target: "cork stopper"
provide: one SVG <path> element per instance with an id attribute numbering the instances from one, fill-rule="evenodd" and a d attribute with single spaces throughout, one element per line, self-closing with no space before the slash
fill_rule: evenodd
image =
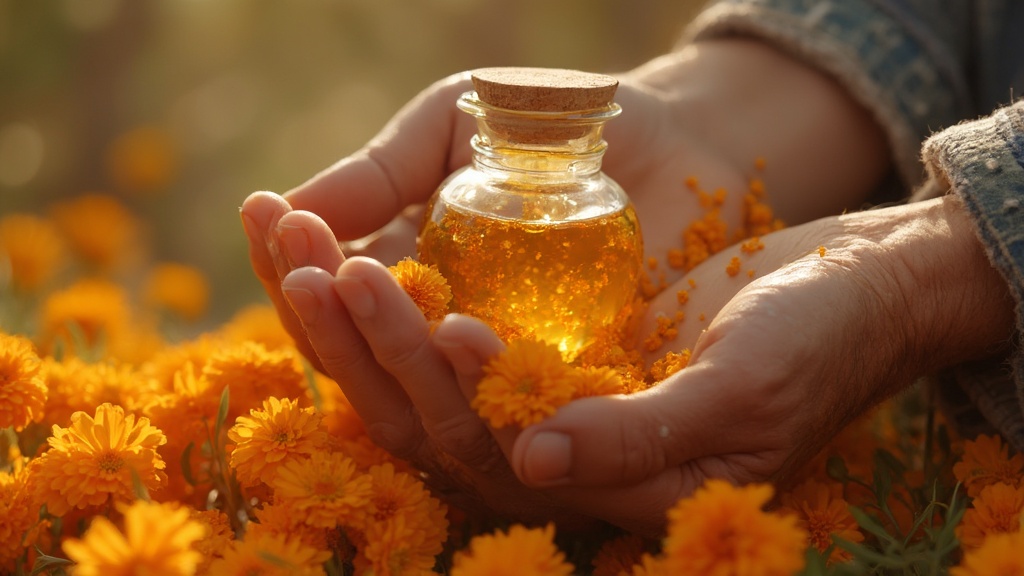
<path id="1" fill-rule="evenodd" d="M 494 107 L 517 111 L 562 112 L 599 109 L 611 105 L 618 83 L 617 79 L 605 75 L 562 69 L 511 67 L 477 69 L 471 76 L 474 87 L 480 100 Z"/>

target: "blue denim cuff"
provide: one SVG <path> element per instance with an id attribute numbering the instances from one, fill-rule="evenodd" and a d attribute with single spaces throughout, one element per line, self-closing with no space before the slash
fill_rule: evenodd
<path id="1" fill-rule="evenodd" d="M 691 41 L 733 35 L 758 37 L 835 77 L 855 99 L 872 112 L 887 134 L 897 169 L 907 187 L 917 186 L 924 176 L 919 159 L 920 144 L 932 131 L 952 124 L 971 114 L 971 98 L 965 79 L 961 76 L 955 58 L 938 33 L 906 11 L 895 7 L 895 3 L 881 0 L 721 0 L 702 12 L 687 30 L 686 38 Z"/>
<path id="2" fill-rule="evenodd" d="M 1024 99 L 1014 105 L 998 110 L 988 117 L 952 127 L 929 138 L 923 148 L 924 159 L 935 189 L 954 193 L 961 197 L 975 224 L 977 232 L 993 264 L 1003 275 L 1017 304 L 1017 341 L 1009 363 L 991 367 L 988 371 L 957 369 L 957 378 L 976 406 L 989 421 L 1020 450 L 1024 450 L 1024 419 L 1021 408 L 1024 404 L 1024 352 L 1018 343 L 1024 330 Z"/>

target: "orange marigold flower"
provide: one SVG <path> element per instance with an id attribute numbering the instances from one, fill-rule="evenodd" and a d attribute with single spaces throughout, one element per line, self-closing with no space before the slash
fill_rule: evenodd
<path id="1" fill-rule="evenodd" d="M 91 349 L 122 336 L 128 330 L 131 314 L 127 294 L 123 287 L 110 281 L 98 279 L 83 279 L 63 290 L 50 293 L 42 305 L 41 331 L 42 348 L 51 353 L 59 343 L 67 353 L 82 353 L 74 347 L 78 338 L 69 329 L 69 325 L 76 326 L 80 333 L 81 344 Z"/>
<path id="2" fill-rule="evenodd" d="M 771 485 L 754 484 L 743 487 L 736 487 L 723 480 L 710 480 L 690 497 L 682 499 L 668 513 L 669 528 L 663 544 L 667 574 L 734 574 L 790 576 L 803 567 L 807 533 L 797 525 L 797 518 L 764 512 L 762 508 L 772 497 Z"/>
<path id="3" fill-rule="evenodd" d="M 230 546 L 225 550 L 222 558 L 216 559 L 211 564 L 209 573 L 219 576 L 248 576 L 254 574 L 265 576 L 322 576 L 326 574 L 322 565 L 332 556 L 330 551 L 316 549 L 305 544 L 298 538 L 283 534 L 275 534 L 262 531 L 246 533 L 243 539 L 232 541 Z"/>
<path id="4" fill-rule="evenodd" d="M 296 400 L 271 397 L 263 402 L 262 409 L 252 409 L 249 416 L 239 416 L 235 424 L 228 432 L 228 436 L 235 444 L 230 456 L 230 465 L 234 469 L 239 482 L 246 486 L 253 486 L 261 482 L 270 485 L 273 481 L 280 467 L 297 458 L 306 458 L 324 447 L 327 442 L 327 435 L 321 424 L 322 416 L 311 407 L 299 408 Z"/>
<path id="5" fill-rule="evenodd" d="M 234 538 L 233 532 L 228 516 L 220 510 L 199 510 L 192 508 L 187 508 L 190 519 L 201 524 L 204 530 L 204 536 L 194 543 L 193 548 L 202 555 L 196 570 L 196 574 L 206 574 L 209 567 L 213 560 L 222 556 L 224 552 L 230 545 Z"/>
<path id="6" fill-rule="evenodd" d="M 574 369 L 576 377 L 574 399 L 597 396 L 603 396 L 623 393 L 625 391 L 621 376 L 617 370 L 610 366 L 587 366 Z"/>
<path id="7" fill-rule="evenodd" d="M 120 406 L 102 404 L 96 408 L 95 417 L 81 411 L 73 414 L 69 428 L 53 425 L 53 435 L 48 440 L 50 449 L 29 463 L 34 492 L 52 515 L 62 516 L 72 509 L 105 504 L 111 500 L 115 502 L 130 502 L 136 500 L 135 481 L 140 482 L 147 490 L 156 490 L 166 483 L 165 464 L 156 448 L 167 442 L 163 432 L 152 426 L 147 418 L 126 414 Z"/>
<path id="8" fill-rule="evenodd" d="M 247 534 L 254 536 L 259 532 L 297 538 L 305 545 L 318 550 L 325 550 L 330 548 L 330 534 L 334 529 L 311 526 L 304 522 L 304 516 L 298 512 L 294 508 L 283 503 L 277 503 L 263 502 L 259 508 L 255 510 L 255 521 L 247 524 Z"/>
<path id="9" fill-rule="evenodd" d="M 176 173 L 178 164 L 178 153 L 176 144 L 170 134 L 159 126 L 137 126 L 121 134 L 108 146 L 106 157 L 106 164 L 112 180 L 122 190 L 133 193 L 146 193 L 159 191 L 168 185 Z"/>
<path id="10" fill-rule="evenodd" d="M 985 486 L 1001 482 L 1014 486 L 1020 485 L 1024 471 L 1024 455 L 1020 454 L 1009 455 L 1009 446 L 1003 443 L 999 436 L 980 435 L 974 441 L 968 440 L 964 441 L 964 452 L 961 460 L 953 466 L 954 475 L 966 488 L 969 496 L 977 497 Z"/>
<path id="11" fill-rule="evenodd" d="M 554 543 L 554 526 L 550 523 L 543 528 L 529 529 L 516 523 L 506 532 L 498 531 L 493 534 L 476 536 L 470 542 L 466 550 L 455 553 L 451 576 L 567 576 L 573 573 L 574 566 L 565 560 L 565 556 Z"/>
<path id="12" fill-rule="evenodd" d="M 496 429 L 512 424 L 526 427 L 554 414 L 557 409 L 571 400 L 574 393 L 574 381 L 572 368 L 564 362 L 561 354 L 554 345 L 531 339 L 522 339 L 511 342 L 506 349 L 492 358 L 484 367 L 484 376 L 478 384 L 476 396 L 470 405 Z"/>
<path id="13" fill-rule="evenodd" d="M 960 564 L 950 569 L 950 576 L 1024 576 L 1024 556 L 1021 552 L 1024 547 L 1024 531 L 1017 531 L 1012 533 L 1000 534 L 994 534 L 989 537 L 977 548 L 966 551 Z"/>
<path id="14" fill-rule="evenodd" d="M 1024 507 L 1024 487 L 1018 487 L 999 482 L 984 487 L 966 511 L 960 523 L 956 528 L 956 533 L 964 549 L 978 548 L 986 538 L 993 534 L 1015 532 L 1021 530 L 1021 518 Z"/>
<path id="15" fill-rule="evenodd" d="M 268 349 L 263 345 L 252 341 L 245 341 L 213 353 L 203 368 L 203 373 L 214 387 L 221 389 L 226 386 L 230 388 L 231 407 L 228 418 L 233 419 L 254 407 L 260 406 L 263 400 L 271 396 L 279 398 L 297 398 L 305 396 L 305 376 L 298 353 L 294 348 Z"/>
<path id="16" fill-rule="evenodd" d="M 69 538 L 63 542 L 63 549 L 70 559 L 76 563 L 73 573 L 80 576 L 131 576 L 139 574 L 181 575 L 185 576 L 194 574 L 202 556 L 193 546 L 204 537 L 206 530 L 200 522 L 191 519 L 189 510 L 174 504 L 161 504 L 138 501 L 129 506 L 124 506 L 124 533 L 102 514 L 95 517 L 81 539 Z"/>
<path id="17" fill-rule="evenodd" d="M 53 219 L 75 252 L 85 260 L 101 269 L 108 269 L 115 266 L 137 251 L 142 226 L 141 221 L 113 196 L 98 194 L 86 194 L 71 200 L 56 203 L 52 206 L 51 213 Z"/>
<path id="18" fill-rule="evenodd" d="M 177 263 L 161 263 L 154 267 L 145 279 L 143 289 L 143 301 L 153 308 L 167 310 L 188 321 L 196 321 L 204 315 L 208 306 L 210 289 L 205 275 L 195 267 Z"/>
<path id="19" fill-rule="evenodd" d="M 391 273 L 417 306 L 421 310 L 428 321 L 440 321 L 446 315 L 453 294 L 447 282 L 435 266 L 423 264 L 410 258 L 406 258 L 394 265 L 388 268 Z"/>
<path id="20" fill-rule="evenodd" d="M 641 563 L 648 547 L 646 542 L 643 538 L 632 534 L 611 539 L 604 542 L 599 549 L 592 560 L 593 576 L 618 576 L 622 574 L 630 574 L 634 566 Z"/>
<path id="21" fill-rule="evenodd" d="M 192 366 L 191 361 L 186 361 L 173 376 L 173 388 L 171 392 L 156 395 L 146 404 L 144 411 L 153 424 L 170 434 L 169 442 L 183 447 L 190 443 L 200 447 L 208 438 L 215 425 L 221 399 L 222 389 L 212 386 L 207 378 Z"/>
<path id="22" fill-rule="evenodd" d="M 864 537 L 849 509 L 849 504 L 842 498 L 843 486 L 834 482 L 826 484 L 810 479 L 781 496 L 780 512 L 794 515 L 798 520 L 799 526 L 808 532 L 809 544 L 822 553 L 833 546 L 833 536 L 852 542 L 862 542 Z M 827 560 L 829 564 L 848 561 L 851 557 L 846 550 L 834 547 Z"/>
<path id="23" fill-rule="evenodd" d="M 367 542 L 359 548 L 359 553 L 353 562 L 358 573 L 373 574 L 386 574 L 392 576 L 433 574 L 432 569 L 436 561 L 435 554 L 427 553 L 420 541 L 419 527 L 415 521 L 404 515 L 399 515 L 387 522 L 376 525 L 372 533 L 366 534 Z"/>
<path id="24" fill-rule="evenodd" d="M 25 534 L 32 528 L 39 516 L 39 504 L 34 504 L 27 483 L 27 475 L 23 469 L 12 473 L 0 471 L 0 574 L 14 574 L 17 560 L 24 555 L 27 545 Z"/>
<path id="25" fill-rule="evenodd" d="M 372 493 L 372 480 L 368 475 L 359 473 L 353 460 L 343 454 L 317 451 L 308 458 L 291 459 L 279 468 L 272 485 L 276 499 L 288 505 L 305 517 L 305 522 L 312 526 L 332 528 L 338 525 L 346 526 L 358 524 L 365 513 Z"/>
<path id="26" fill-rule="evenodd" d="M 691 351 L 687 348 L 678 353 L 669 351 L 664 356 L 653 363 L 650 369 L 650 377 L 655 382 L 659 382 L 678 372 L 687 366 L 691 356 Z"/>
<path id="27" fill-rule="evenodd" d="M 643 554 L 639 562 L 632 567 L 632 571 L 625 573 L 629 576 L 669 576 L 664 559 L 660 556 L 654 556 L 650 554 Z"/>
<path id="28" fill-rule="evenodd" d="M 18 289 L 25 291 L 37 290 L 48 282 L 58 270 L 63 259 L 65 247 L 57 229 L 51 221 L 33 215 L 16 213 L 0 217 L 0 269 L 9 268 L 13 285 Z"/>
<path id="29" fill-rule="evenodd" d="M 0 429 L 11 427 L 20 432 L 30 422 L 38 422 L 42 420 L 48 395 L 48 390 L 40 373 L 41 361 L 30 341 L 23 337 L 0 333 Z"/>

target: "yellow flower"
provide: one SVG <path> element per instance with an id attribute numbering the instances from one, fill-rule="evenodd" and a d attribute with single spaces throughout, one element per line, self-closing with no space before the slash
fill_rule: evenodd
<path id="1" fill-rule="evenodd" d="M 1024 507 L 1024 487 L 1016 487 L 1001 482 L 984 487 L 966 511 L 960 523 L 956 528 L 956 533 L 965 550 L 977 548 L 989 535 L 1019 531 L 1021 527 L 1021 514 Z"/>
<path id="2" fill-rule="evenodd" d="M 950 568 L 950 576 L 1024 576 L 1024 556 L 1021 552 L 1024 548 L 1024 532 L 1018 531 L 1013 533 L 1003 534 L 994 534 L 986 538 L 980 547 L 966 552 L 959 566 Z"/>
<path id="3" fill-rule="evenodd" d="M 13 473 L 0 472 L 0 574 L 14 573 L 15 562 L 25 553 L 26 548 L 25 535 L 35 523 L 38 517 L 38 504 L 33 503 L 26 481 L 27 475 L 24 470 Z"/>
<path id="4" fill-rule="evenodd" d="M 0 429 L 11 427 L 20 432 L 30 422 L 39 422 L 43 417 L 48 391 L 40 372 L 41 362 L 30 341 L 22 337 L 0 333 Z"/>
<path id="5" fill-rule="evenodd" d="M 603 366 L 588 366 L 574 369 L 576 377 L 574 387 L 574 399 L 588 397 L 618 394 L 626 392 L 621 376 L 614 368 Z"/>
<path id="6" fill-rule="evenodd" d="M 259 531 L 246 533 L 242 540 L 234 540 L 224 553 L 223 557 L 212 562 L 209 573 L 218 576 L 248 576 L 256 574 L 263 576 L 320 576 L 325 574 L 322 564 L 332 556 L 329 551 L 315 549 L 305 544 L 298 538 L 282 534 L 276 534 Z"/>
<path id="7" fill-rule="evenodd" d="M 608 540 L 602 544 L 592 561 L 593 569 L 592 576 L 618 576 L 622 574 L 630 574 L 634 566 L 641 563 L 647 547 L 645 540 L 638 536 L 631 534 Z"/>
<path id="8" fill-rule="evenodd" d="M 319 451 L 312 454 L 310 458 L 292 459 L 280 467 L 272 483 L 276 500 L 283 502 L 305 516 L 305 522 L 312 526 L 328 528 L 358 524 L 367 507 L 372 491 L 372 479 L 367 475 L 357 472 L 354 461 L 343 454 Z"/>
<path id="9" fill-rule="evenodd" d="M 123 335 L 128 328 L 131 313 L 126 292 L 124 288 L 110 281 L 95 279 L 82 279 L 63 290 L 51 293 L 43 303 L 41 325 L 43 350 L 53 352 L 59 343 L 67 353 L 82 354 L 83 350 L 75 350 L 76 339 L 71 332 L 70 325 L 76 326 L 81 333 L 82 342 L 88 349 L 93 349 Z"/>
<path id="10" fill-rule="evenodd" d="M 247 535 L 255 536 L 259 532 L 299 539 L 305 545 L 318 550 L 326 550 L 330 548 L 331 535 L 336 529 L 317 527 L 306 524 L 304 516 L 288 505 L 280 503 L 263 502 L 259 508 L 255 510 L 255 522 L 250 522 L 247 526 Z"/>
<path id="11" fill-rule="evenodd" d="M 159 191 L 167 186 L 175 175 L 178 163 L 178 155 L 175 143 L 168 132 L 156 126 L 139 126 L 119 135 L 108 147 L 106 157 L 108 170 L 113 181 L 121 190 L 134 193 L 143 193 Z"/>
<path id="12" fill-rule="evenodd" d="M 441 552 L 447 536 L 446 506 L 431 496 L 422 483 L 408 474 L 397 472 L 391 463 L 371 467 L 368 474 L 372 479 L 372 491 L 369 501 L 368 513 L 361 527 L 366 542 L 362 549 L 363 555 L 375 574 L 416 574 L 429 571 L 435 562 L 435 556 Z"/>
<path id="13" fill-rule="evenodd" d="M 752 576 L 791 575 L 803 567 L 805 545 L 809 535 L 797 525 L 796 517 L 766 513 L 761 509 L 772 497 L 772 486 L 754 484 L 737 488 L 724 480 L 709 480 L 690 497 L 682 499 L 668 513 L 669 526 L 663 547 L 668 574 L 740 574 Z"/>
<path id="14" fill-rule="evenodd" d="M 120 406 L 104 404 L 97 407 L 94 416 L 79 411 L 72 415 L 71 424 L 68 428 L 53 425 L 53 435 L 47 440 L 51 448 L 29 464 L 34 492 L 52 515 L 62 516 L 72 509 L 105 504 L 111 500 L 115 502 L 131 502 L 136 498 L 133 475 L 148 490 L 154 490 L 166 483 L 165 464 L 156 449 L 167 441 L 163 432 L 152 426 L 147 418 L 136 419 L 132 414 L 126 415 Z"/>
<path id="15" fill-rule="evenodd" d="M 476 396 L 470 405 L 496 429 L 512 424 L 526 427 L 554 414 L 557 409 L 571 400 L 574 392 L 573 369 L 563 361 L 561 354 L 555 346 L 535 340 L 523 339 L 512 341 L 505 350 L 494 357 L 484 367 L 484 376 L 478 384 Z"/>
<path id="16" fill-rule="evenodd" d="M 102 270 L 110 269 L 122 262 L 137 251 L 141 234 L 141 222 L 122 203 L 112 196 L 97 194 L 87 194 L 68 201 L 56 203 L 52 206 L 51 215 L 73 250 L 86 261 Z"/>
<path id="17" fill-rule="evenodd" d="M 327 435 L 321 424 L 322 416 L 311 407 L 299 408 L 296 400 L 271 398 L 263 402 L 262 409 L 250 410 L 250 416 L 239 416 L 236 423 L 228 432 L 228 437 L 236 444 L 230 456 L 230 464 L 243 486 L 253 486 L 260 483 L 271 484 L 282 466 L 297 458 L 306 458 L 324 447 L 327 442 Z"/>
<path id="18" fill-rule="evenodd" d="M 215 425 L 221 398 L 222 389 L 211 385 L 208 379 L 196 370 L 187 360 L 173 378 L 173 390 L 167 393 L 157 394 L 146 404 L 144 411 L 153 424 L 169 434 L 169 443 L 179 445 L 183 448 L 190 443 L 200 446 L 203 442 L 207 441 Z"/>
<path id="19" fill-rule="evenodd" d="M 1001 482 L 1015 486 L 1020 485 L 1024 467 L 1024 455 L 1020 454 L 1009 455 L 1009 446 L 1002 443 L 999 436 L 980 435 L 974 441 L 968 440 L 964 441 L 964 453 L 961 460 L 954 465 L 953 471 L 958 481 L 964 484 L 970 497 L 976 497 L 985 486 Z"/>
<path id="20" fill-rule="evenodd" d="M 113 361 L 85 362 L 73 357 L 59 362 L 48 356 L 43 363 L 43 375 L 50 392 L 46 410 L 46 419 L 48 423 L 63 424 L 70 422 L 71 414 L 78 411 L 92 412 L 100 404 L 107 403 L 125 406 L 133 410 L 148 402 L 154 392 L 152 381 L 136 372 L 132 366 Z"/>
<path id="21" fill-rule="evenodd" d="M 229 346 L 213 353 L 203 369 L 203 373 L 214 387 L 221 389 L 226 386 L 230 388 L 231 408 L 228 415 L 232 420 L 250 409 L 261 405 L 264 399 L 271 396 L 279 398 L 296 398 L 305 396 L 305 376 L 298 353 L 293 349 L 283 349 L 269 350 L 264 346 L 255 342 L 248 341 Z"/>
<path id="22" fill-rule="evenodd" d="M 837 483 L 826 484 L 810 479 L 801 484 L 788 493 L 782 495 L 779 512 L 796 516 L 800 527 L 807 531 L 810 545 L 823 553 L 833 545 L 833 536 L 852 542 L 862 542 L 864 537 L 850 511 L 848 503 L 842 498 L 843 486 Z M 827 558 L 828 564 L 847 561 L 852 557 L 846 550 L 835 547 Z"/>
<path id="23" fill-rule="evenodd" d="M 493 534 L 476 536 L 471 540 L 467 549 L 456 553 L 451 571 L 451 576 L 567 576 L 573 573 L 574 566 L 565 560 L 565 556 L 554 543 L 554 526 L 549 524 L 543 528 L 530 529 L 517 524 L 510 527 L 507 532 L 498 531 Z"/>
<path id="24" fill-rule="evenodd" d="M 162 263 L 150 271 L 144 283 L 143 292 L 143 301 L 153 308 L 169 310 L 187 321 L 196 321 L 205 314 L 209 300 L 209 286 L 204 274 L 194 267 L 176 263 Z"/>
<path id="25" fill-rule="evenodd" d="M 65 247 L 56 227 L 49 220 L 31 215 L 16 213 L 0 217 L 0 273 L 5 267 L 9 268 L 13 285 L 22 291 L 32 291 L 38 289 L 49 281 L 58 270 L 63 259 Z"/>
<path id="26" fill-rule="evenodd" d="M 104 516 L 96 516 L 81 539 L 70 538 L 64 541 L 63 548 L 69 559 L 77 563 L 73 573 L 77 576 L 130 576 L 145 574 L 173 576 L 194 574 L 202 556 L 193 546 L 207 533 L 203 524 L 191 519 L 189 510 L 178 506 L 137 501 L 124 509 L 124 533 Z"/>
<path id="27" fill-rule="evenodd" d="M 193 548 L 202 556 L 196 568 L 196 574 L 205 574 L 213 560 L 223 556 L 224 551 L 228 548 L 233 540 L 233 534 L 229 519 L 225 513 L 219 510 L 199 510 L 192 508 L 187 508 L 190 519 L 201 524 L 204 530 L 204 536 L 194 543 Z"/>
<path id="28" fill-rule="evenodd" d="M 423 264 L 412 259 L 407 258 L 388 268 L 404 290 L 416 304 L 428 321 L 440 321 L 447 313 L 449 304 L 452 298 L 452 293 L 447 282 L 435 266 Z"/>

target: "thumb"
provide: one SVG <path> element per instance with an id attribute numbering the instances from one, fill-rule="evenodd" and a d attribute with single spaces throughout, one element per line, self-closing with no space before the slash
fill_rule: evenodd
<path id="1" fill-rule="evenodd" d="M 535 487 L 578 486 L 626 486 L 646 480 L 669 468 L 730 449 L 720 431 L 735 430 L 736 410 L 710 373 L 714 369 L 691 366 L 649 390 L 626 396 L 603 396 L 580 399 L 563 407 L 552 417 L 523 431 L 514 442 L 511 460 L 515 472 L 525 484 Z"/>

